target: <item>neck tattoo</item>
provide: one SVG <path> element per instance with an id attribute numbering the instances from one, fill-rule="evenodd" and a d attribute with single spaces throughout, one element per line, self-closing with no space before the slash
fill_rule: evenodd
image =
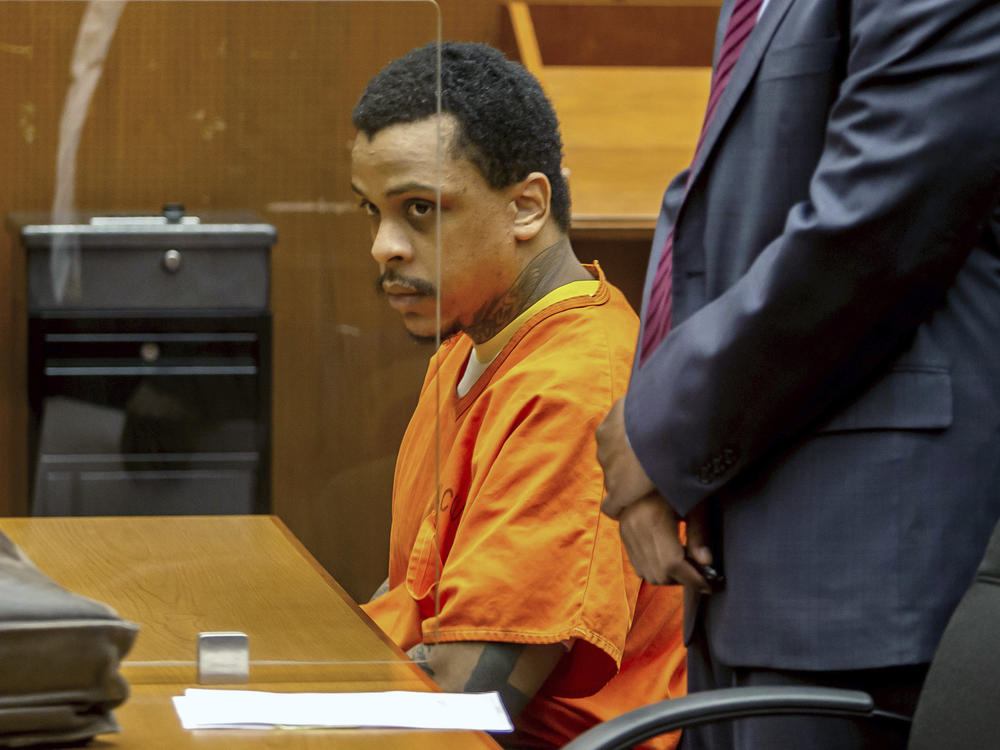
<path id="1" fill-rule="evenodd" d="M 567 273 L 580 266 L 569 247 L 568 239 L 564 237 L 558 242 L 545 249 L 530 261 L 504 295 L 487 303 L 477 311 L 471 324 L 464 329 L 476 344 L 480 344 L 491 339 L 522 312 L 564 282 Z"/>

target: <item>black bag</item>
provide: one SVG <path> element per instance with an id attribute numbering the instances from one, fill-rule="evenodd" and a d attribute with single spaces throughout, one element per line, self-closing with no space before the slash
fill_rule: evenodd
<path id="1" fill-rule="evenodd" d="M 41 572 L 10 539 L 0 532 L 0 747 L 22 747 L 44 743 L 82 743 L 98 734 L 120 730 L 110 711 L 128 698 L 128 685 L 119 672 L 120 661 L 133 645 L 139 626 L 122 619 L 108 606 L 65 590 Z"/>

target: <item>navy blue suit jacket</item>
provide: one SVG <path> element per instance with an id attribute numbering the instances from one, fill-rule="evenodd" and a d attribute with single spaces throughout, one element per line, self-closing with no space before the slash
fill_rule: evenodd
<path id="1" fill-rule="evenodd" d="M 654 242 L 646 294 L 667 232 L 674 232 L 674 329 L 641 368 L 637 363 L 626 399 L 626 427 L 633 449 L 661 492 L 682 516 L 701 503 L 717 521 L 711 543 L 728 580 L 726 590 L 704 601 L 709 636 L 718 658 L 731 665 L 803 669 L 853 669 L 929 661 L 949 614 L 971 579 L 1000 511 L 1000 68 L 1000 4 L 993 0 L 770 0 L 736 67 L 694 164 L 668 186 Z M 733 3 L 722 4 L 720 38 Z"/>

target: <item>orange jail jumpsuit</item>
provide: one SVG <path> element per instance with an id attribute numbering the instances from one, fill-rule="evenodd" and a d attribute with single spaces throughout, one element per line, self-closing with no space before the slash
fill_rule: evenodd
<path id="1" fill-rule="evenodd" d="M 457 388 L 472 353 L 472 342 L 464 333 L 443 342 L 431 363 L 398 455 L 394 480 L 388 592 L 362 607 L 404 651 L 421 642 L 475 641 L 567 644 L 567 652 L 535 697 L 515 720 L 519 747 L 558 747 L 595 724 L 633 708 L 685 692 L 685 653 L 681 638 L 681 587 L 654 587 L 639 580 L 626 558 L 615 522 L 600 513 L 604 477 L 596 458 L 595 430 L 615 400 L 626 391 L 637 333 L 637 318 L 620 291 L 609 284 L 595 264 L 596 282 L 575 282 L 552 292 L 512 324 L 516 330 L 468 392 L 459 397 Z M 650 740 L 643 748 L 672 748 L 679 738 L 674 734 Z"/>

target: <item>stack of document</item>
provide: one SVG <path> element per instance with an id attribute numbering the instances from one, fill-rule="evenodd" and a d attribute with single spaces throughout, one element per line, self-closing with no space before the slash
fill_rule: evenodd
<path id="1" fill-rule="evenodd" d="M 475 730 L 493 732 L 510 732 L 514 728 L 497 692 L 464 694 L 398 691 L 351 693 L 280 693 L 244 690 L 192 689 L 172 699 L 184 729 L 200 729 L 296 727 L 332 728 L 382 727 L 441 730 Z"/>

